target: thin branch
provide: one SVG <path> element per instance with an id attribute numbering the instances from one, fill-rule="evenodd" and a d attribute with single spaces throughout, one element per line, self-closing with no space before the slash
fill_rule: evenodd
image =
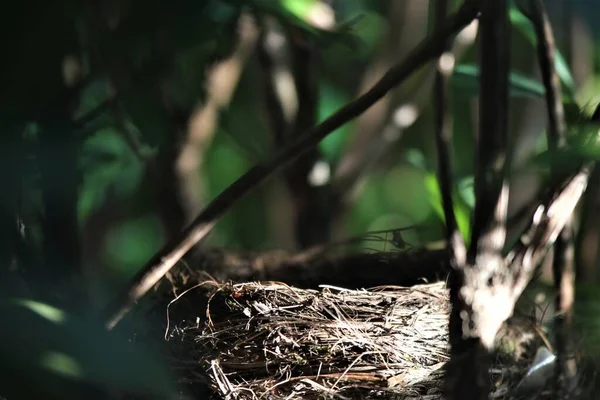
<path id="1" fill-rule="evenodd" d="M 307 131 L 294 142 L 279 151 L 269 160 L 253 167 L 214 199 L 180 236 L 168 244 L 139 271 L 127 287 L 107 308 L 107 328 L 112 329 L 141 297 L 145 295 L 181 258 L 209 232 L 216 223 L 237 201 L 278 170 L 308 150 L 315 146 L 326 136 L 341 126 L 359 115 L 381 98 L 395 86 L 399 84 L 425 63 L 438 56 L 443 50 L 443 43 L 451 36 L 456 34 L 476 17 L 478 10 L 477 1 L 467 1 L 449 20 L 445 26 L 423 41 L 408 57 L 405 61 L 390 69 L 373 88 L 359 98 L 345 106 L 318 126 Z"/>
<path id="2" fill-rule="evenodd" d="M 542 80 L 545 87 L 546 103 L 548 115 L 548 138 L 549 146 L 552 150 L 566 145 L 566 126 L 564 109 L 562 100 L 560 79 L 554 67 L 555 59 L 555 41 L 551 26 L 542 0 L 530 0 L 532 12 L 525 14 L 530 17 L 536 32 L 538 57 L 539 64 L 542 76 Z"/>
<path id="3" fill-rule="evenodd" d="M 437 63 L 434 90 L 436 133 L 436 141 L 438 158 L 438 179 L 441 194 L 446 226 L 446 238 L 450 256 L 451 265 L 456 266 L 465 264 L 466 259 L 466 249 L 464 241 L 458 229 L 454 209 L 452 194 L 453 185 L 451 156 L 452 152 L 452 120 L 449 111 L 449 81 L 454 65 L 454 55 L 448 51 L 451 43 L 447 43 L 446 47 L 447 51 L 442 54 Z M 435 21 L 436 29 L 444 23 L 447 14 L 448 0 L 435 0 Z"/>
<path id="4" fill-rule="evenodd" d="M 553 267 L 554 283 L 557 290 L 555 324 L 557 357 L 555 386 L 557 398 L 567 398 L 571 393 L 573 379 L 576 374 L 576 367 L 572 355 L 571 344 L 569 338 L 569 332 L 572 328 L 573 318 L 574 292 L 574 247 L 571 223 L 567 221 L 563 230 L 557 239 L 554 250 Z M 566 125 L 562 101 L 560 80 L 554 67 L 555 53 L 555 41 L 550 22 L 542 0 L 530 0 L 530 17 L 536 32 L 538 57 L 539 64 L 545 89 L 548 118 L 548 126 L 547 133 L 549 150 L 553 152 L 566 145 Z"/>
<path id="5" fill-rule="evenodd" d="M 506 221 L 509 189 L 507 179 L 509 161 L 508 144 L 508 93 L 510 25 L 508 15 L 508 2 L 503 0 L 482 0 L 480 23 L 480 63 L 481 67 L 480 96 L 480 119 L 476 170 L 475 175 L 475 207 L 471 242 L 466 264 L 457 270 L 457 275 L 452 279 L 450 293 L 452 304 L 450 324 L 451 359 L 446 370 L 447 394 L 448 399 L 488 399 L 489 390 L 488 367 L 497 332 L 512 313 L 515 306 L 505 299 L 503 275 L 505 264 L 502 252 L 506 238 Z"/>
<path id="6" fill-rule="evenodd" d="M 472 240 L 469 252 L 471 264 L 476 256 L 492 253 L 499 254 L 504 246 L 505 234 L 502 227 L 503 221 L 498 219 L 505 217 L 507 211 L 500 208 L 507 206 L 508 190 L 504 190 L 508 160 L 508 83 L 509 61 L 509 37 L 508 6 L 505 1 L 493 0 L 482 0 L 482 14 L 480 21 L 480 47 L 481 73 L 480 108 L 478 148 L 476 160 L 475 189 L 476 202 L 474 214 Z"/>
<path id="7" fill-rule="evenodd" d="M 514 275 L 512 279 L 511 299 L 515 301 L 524 290 L 532 276 L 535 268 L 541 261 L 549 249 L 555 242 L 561 232 L 570 219 L 573 212 L 587 186 L 593 163 L 589 163 L 584 165 L 576 172 L 566 179 L 564 183 L 551 193 L 551 198 L 539 205 L 531 220 L 529 228 L 515 247 L 507 256 L 506 260 L 509 272 Z"/>

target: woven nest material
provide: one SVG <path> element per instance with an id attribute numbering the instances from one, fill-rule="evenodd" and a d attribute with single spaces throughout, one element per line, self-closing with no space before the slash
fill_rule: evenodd
<path id="1" fill-rule="evenodd" d="M 196 321 L 175 323 L 172 310 L 168 335 L 172 345 L 176 338 L 185 344 L 175 358 L 189 368 L 190 362 L 198 365 L 187 377 L 191 382 L 207 378 L 213 390 L 225 399 L 309 399 L 326 398 L 349 399 L 367 398 L 420 399 L 442 399 L 444 366 L 448 358 L 448 326 L 449 306 L 448 293 L 443 283 L 424 285 L 409 288 L 383 287 L 368 290 L 349 290 L 333 287 L 323 287 L 320 291 L 299 289 L 276 283 L 265 284 L 255 283 L 224 285 L 211 283 L 201 288 L 208 297 Z M 508 349 L 505 355 L 500 355 L 490 373 L 494 388 L 493 398 L 504 398 L 523 375 L 532 358 L 531 346 L 538 338 L 531 329 L 520 324 L 514 329 L 506 328 L 500 348 Z"/>

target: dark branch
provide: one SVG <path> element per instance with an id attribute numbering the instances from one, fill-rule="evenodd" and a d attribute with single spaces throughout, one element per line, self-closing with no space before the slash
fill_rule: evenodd
<path id="1" fill-rule="evenodd" d="M 288 136 L 289 125 L 285 114 L 283 100 L 279 98 L 276 87 L 277 83 L 278 70 L 283 62 L 282 57 L 284 52 L 279 49 L 275 49 L 273 44 L 269 43 L 269 36 L 277 34 L 270 25 L 271 20 L 265 19 L 262 24 L 263 25 L 258 44 L 257 51 L 258 60 L 260 64 L 263 77 L 262 79 L 266 109 L 271 130 L 277 147 L 283 146 Z"/>
<path id="2" fill-rule="evenodd" d="M 457 274 L 451 281 L 450 295 L 452 303 L 450 326 L 451 359 L 446 370 L 447 394 L 448 399 L 488 399 L 489 389 L 488 369 L 496 335 L 504 322 L 512 313 L 515 304 L 505 299 L 503 274 L 505 267 L 502 251 L 505 244 L 508 195 L 507 175 L 509 163 L 507 122 L 508 118 L 509 35 L 508 2 L 503 0 L 482 0 L 480 23 L 480 64 L 481 68 L 480 95 L 480 120 L 475 173 L 475 196 L 476 200 L 471 241 L 466 264 L 457 270 Z"/>
<path id="3" fill-rule="evenodd" d="M 528 231 L 522 236 L 519 242 L 506 258 L 508 269 L 511 275 L 512 287 L 511 296 L 515 301 L 525 288 L 532 276 L 535 268 L 546 254 L 548 250 L 555 242 L 560 233 L 568 222 L 578 202 L 585 191 L 593 164 L 589 163 L 585 165 L 566 179 L 564 183 L 551 192 L 547 200 L 540 204 L 531 220 Z"/>
<path id="4" fill-rule="evenodd" d="M 299 158 L 287 170 L 287 174 L 297 206 L 297 212 L 295 224 L 297 242 L 300 248 L 306 248 L 329 240 L 332 221 L 332 213 L 330 208 L 331 184 L 329 179 L 321 181 L 311 181 L 311 174 L 316 167 L 331 168 L 323 158 L 318 147 L 314 147 Z M 316 67 L 317 53 L 315 45 L 308 37 L 304 37 L 300 31 L 293 29 L 289 34 L 292 53 L 292 67 L 298 100 L 298 111 L 295 117 L 292 133 L 292 138 L 296 138 L 317 123 L 319 99 L 318 92 L 318 81 Z"/>
<path id="5" fill-rule="evenodd" d="M 570 397 L 572 386 L 572 381 L 576 374 L 569 336 L 569 332 L 572 327 L 574 298 L 574 247 L 571 223 L 568 221 L 556 242 L 553 259 L 553 271 L 555 286 L 557 290 L 555 328 L 556 326 L 556 343 L 557 355 L 555 387 L 558 399 Z M 538 59 L 544 85 L 548 118 L 548 126 L 547 133 L 549 150 L 553 152 L 566 145 L 566 125 L 561 93 L 560 80 L 554 67 L 555 53 L 555 41 L 551 26 L 543 2 L 539 0 L 530 0 L 531 10 L 528 14 L 536 31 Z"/>
<path id="6" fill-rule="evenodd" d="M 452 120 L 449 111 L 449 80 L 454 64 L 454 55 L 447 51 L 438 60 L 434 88 L 436 136 L 438 167 L 438 179 L 442 200 L 446 226 L 446 238 L 450 256 L 451 266 L 463 265 L 466 257 L 466 249 L 464 241 L 458 229 L 454 209 L 452 194 L 453 185 L 451 156 L 452 152 Z M 437 0 L 435 8 L 435 22 L 436 28 L 441 27 L 446 17 L 448 5 L 448 0 Z M 450 43 L 446 43 L 446 51 L 450 48 Z"/>
<path id="7" fill-rule="evenodd" d="M 270 160 L 255 166 L 231 185 L 210 203 L 181 235 L 166 246 L 142 268 L 125 290 L 107 307 L 107 328 L 112 329 L 141 297 L 149 290 L 195 245 L 210 231 L 220 217 L 226 213 L 238 200 L 278 170 L 308 150 L 315 146 L 326 136 L 341 126 L 362 113 L 387 93 L 390 89 L 399 84 L 424 64 L 440 54 L 443 50 L 443 44 L 449 37 L 454 35 L 471 22 L 477 14 L 477 2 L 467 1 L 445 26 L 423 41 L 408 57 L 405 61 L 389 70 L 375 86 L 362 96 L 344 107 L 319 125 L 307 131 L 291 144 L 275 154 Z"/>
<path id="8" fill-rule="evenodd" d="M 531 0 L 531 13 L 525 14 L 530 17 L 536 32 L 538 57 L 539 64 L 542 76 L 542 80 L 546 90 L 545 93 L 548 116 L 548 138 L 549 146 L 552 150 L 566 145 L 566 126 L 564 110 L 562 100 L 560 79 L 554 67 L 555 53 L 555 41 L 549 19 L 542 1 L 540 0 Z"/>
<path id="9" fill-rule="evenodd" d="M 201 270 L 186 271 L 178 269 L 187 279 L 185 286 L 196 283 L 206 279 L 207 275 L 219 281 L 247 282 L 252 281 L 280 281 L 293 286 L 305 288 L 316 288 L 323 283 L 348 288 L 364 288 L 389 285 L 410 286 L 427 282 L 433 282 L 446 279 L 450 271 L 446 250 L 412 249 L 408 251 L 398 252 L 353 253 L 345 255 L 334 255 L 326 253 L 308 251 L 299 253 L 293 253 L 277 250 L 262 252 L 235 252 L 222 249 L 203 249 L 193 265 L 200 265 Z M 365 264 L 370 267 L 365 271 Z"/>
<path id="10" fill-rule="evenodd" d="M 479 132 L 476 161 L 475 180 L 475 194 L 476 198 L 471 245 L 469 251 L 469 261 L 474 264 L 476 256 L 487 256 L 492 253 L 500 254 L 504 245 L 505 235 L 503 230 L 508 194 L 505 184 L 506 174 L 508 170 L 508 104 L 509 38 L 508 6 L 507 2 L 498 0 L 482 0 L 482 14 L 480 21 L 480 62 L 481 66 Z"/>

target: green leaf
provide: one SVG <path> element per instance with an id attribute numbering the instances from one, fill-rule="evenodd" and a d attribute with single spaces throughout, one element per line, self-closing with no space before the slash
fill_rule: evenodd
<path id="1" fill-rule="evenodd" d="M 105 128 L 99 130 L 84 142 L 81 151 L 80 165 L 83 177 L 83 184 L 80 190 L 80 197 L 78 207 L 79 221 L 84 222 L 88 216 L 99 209 L 110 195 L 117 197 L 125 197 L 134 193 L 141 181 L 145 170 L 145 165 L 133 152 L 121 134 L 115 128 Z"/>
<path id="2" fill-rule="evenodd" d="M 147 396 L 151 395 L 166 398 L 174 394 L 174 384 L 168 372 L 151 349 L 139 343 L 133 344 L 115 332 L 107 332 L 101 320 L 88 311 L 80 314 L 70 313 L 51 304 L 41 303 L 27 298 L 2 298 L 0 302 L 0 317 L 7 328 L 0 330 L 0 383 L 2 394 L 8 398 L 82 398 L 74 394 L 81 390 L 81 384 L 97 384 L 109 389 Z M 53 318 L 59 314 L 62 318 Z"/>
<path id="3" fill-rule="evenodd" d="M 470 238 L 470 227 L 471 209 L 460 197 L 458 192 L 455 188 L 453 195 L 455 216 L 458 228 L 467 245 Z M 432 207 L 438 216 L 442 221 L 445 221 L 445 217 L 442 202 L 442 198 L 437 178 L 435 174 L 429 171 L 425 179 L 425 185 L 427 189 L 428 195 L 427 197 Z"/>
<path id="4" fill-rule="evenodd" d="M 594 121 L 588 121 L 583 115 L 581 120 L 569 125 L 567 140 L 569 146 L 556 150 L 546 150 L 539 153 L 533 157 L 530 163 L 532 166 L 546 173 L 550 173 L 550 167 L 558 171 L 572 171 L 585 161 L 600 161 L 600 124 Z"/>
<path id="5" fill-rule="evenodd" d="M 323 121 L 330 116 L 350 100 L 349 96 L 338 88 L 326 81 L 320 85 L 320 101 L 318 113 L 319 122 Z M 355 121 L 352 121 L 339 128 L 329 135 L 318 144 L 319 149 L 323 155 L 329 162 L 333 162 L 339 158 L 341 153 L 349 138 L 349 134 L 352 130 Z"/>
<path id="6" fill-rule="evenodd" d="M 303 32 L 319 42 L 320 46 L 325 46 L 336 43 L 344 44 L 352 49 L 356 49 L 359 45 L 359 41 L 356 36 L 352 34 L 353 29 L 361 18 L 361 16 L 355 17 L 347 21 L 337 24 L 333 29 L 323 29 L 316 27 L 309 23 L 303 18 L 306 14 L 314 0 L 285 0 L 281 1 L 265 0 L 246 0 L 252 8 L 259 12 L 269 14 L 278 19 L 280 23 L 286 26 L 293 26 L 303 31 Z"/>
<path id="7" fill-rule="evenodd" d="M 319 3 L 319 0 L 282 0 L 283 7 L 293 14 L 304 20 L 309 20 L 309 14 L 312 8 Z"/>
<path id="8" fill-rule="evenodd" d="M 471 210 L 474 209 L 475 204 L 474 185 L 474 180 L 473 176 L 468 176 L 458 181 L 457 188 L 461 198 L 464 202 Z"/>
<path id="9" fill-rule="evenodd" d="M 63 376 L 73 378 L 83 378 L 82 368 L 78 362 L 68 355 L 60 352 L 49 351 L 51 352 L 44 353 L 39 363 L 46 369 Z"/>
<path id="10" fill-rule="evenodd" d="M 567 89 L 566 94 L 569 100 L 574 99 L 575 87 L 575 83 L 568 65 L 565 59 L 557 48 L 555 54 L 555 66 L 556 72 L 565 88 Z M 535 46 L 536 42 L 536 34 L 533 25 L 529 19 L 513 4 L 510 8 L 509 16 L 512 23 L 517 29 L 522 34 Z"/>
<path id="11" fill-rule="evenodd" d="M 125 273 L 129 276 L 133 275 L 156 251 L 165 242 L 164 230 L 160 220 L 156 216 L 150 215 L 146 215 L 138 218 L 129 218 L 128 220 L 112 226 L 105 240 L 106 252 L 109 259 L 109 264 L 113 266 L 118 266 L 121 268 L 120 273 Z M 126 271 L 123 269 L 132 269 Z"/>
<path id="12" fill-rule="evenodd" d="M 57 308 L 51 305 L 32 300 L 26 299 L 14 299 L 13 302 L 15 305 L 19 305 L 25 308 L 54 323 L 58 324 L 63 323 L 66 319 L 66 313 L 60 309 Z"/>
<path id="13" fill-rule="evenodd" d="M 480 70 L 478 66 L 473 64 L 460 64 L 455 69 L 451 81 L 452 87 L 460 94 L 476 95 L 479 91 L 479 86 Z M 515 97 L 538 98 L 543 98 L 545 93 L 544 87 L 540 82 L 511 70 L 509 77 L 509 95 Z"/>

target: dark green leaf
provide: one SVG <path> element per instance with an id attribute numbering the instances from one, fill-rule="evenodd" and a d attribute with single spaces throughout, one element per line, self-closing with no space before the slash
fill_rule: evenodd
<path id="1" fill-rule="evenodd" d="M 83 385 L 98 384 L 109 389 L 162 397 L 174 394 L 174 385 L 166 370 L 151 351 L 139 344 L 133 345 L 116 333 L 108 333 L 101 322 L 89 314 L 84 315 L 71 314 L 50 304 L 41 303 L 28 299 L 1 299 L 0 304 L 0 317 L 5 325 L 0 334 L 0 384 L 3 396 L 11 394 L 16 398 L 80 398 Z"/>
<path id="2" fill-rule="evenodd" d="M 470 228 L 471 208 L 458 194 L 458 190 L 455 189 L 453 194 L 454 204 L 454 212 L 458 228 L 465 241 L 468 243 L 470 236 Z M 442 204 L 442 199 L 436 175 L 430 171 L 425 178 L 425 183 L 428 193 L 428 200 L 438 216 L 443 221 L 445 221 L 445 217 Z"/>
<path id="3" fill-rule="evenodd" d="M 566 91 L 567 99 L 572 100 L 574 96 L 575 86 L 574 80 L 567 62 L 558 49 L 556 49 L 555 56 L 555 69 Z M 510 9 L 510 19 L 512 23 L 520 33 L 521 32 L 534 46 L 536 42 L 536 36 L 534 28 L 530 20 L 513 4 Z"/>
<path id="4" fill-rule="evenodd" d="M 452 77 L 452 86 L 459 94 L 476 95 L 479 91 L 479 83 L 480 71 L 478 66 L 473 64 L 463 64 L 457 66 Z M 514 97 L 544 98 L 545 90 L 541 83 L 531 78 L 525 76 L 517 72 L 511 71 L 509 77 L 509 94 Z"/>

